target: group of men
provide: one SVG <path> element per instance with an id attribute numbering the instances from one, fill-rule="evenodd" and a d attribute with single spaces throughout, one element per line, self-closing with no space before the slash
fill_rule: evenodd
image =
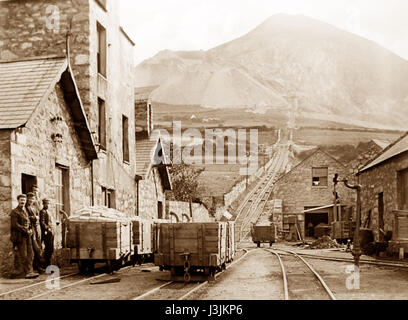
<path id="1" fill-rule="evenodd" d="M 35 186 L 32 193 L 22 194 L 17 197 L 18 205 L 11 213 L 11 240 L 14 250 L 14 269 L 13 278 L 33 278 L 38 277 L 40 273 L 43 273 L 46 267 L 50 265 L 54 249 L 54 233 L 51 216 L 48 212 L 50 201 L 46 198 L 42 200 L 42 209 L 40 202 L 37 198 L 37 190 Z"/>

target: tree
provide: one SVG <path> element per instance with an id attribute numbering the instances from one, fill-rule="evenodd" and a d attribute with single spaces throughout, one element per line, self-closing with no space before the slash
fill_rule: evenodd
<path id="1" fill-rule="evenodd" d="M 206 169 L 202 168 L 196 168 L 190 165 L 184 164 L 173 164 L 169 169 L 172 181 L 173 191 L 174 196 L 177 201 L 182 201 L 189 202 L 190 216 L 192 216 L 192 202 L 198 198 L 198 176 Z"/>

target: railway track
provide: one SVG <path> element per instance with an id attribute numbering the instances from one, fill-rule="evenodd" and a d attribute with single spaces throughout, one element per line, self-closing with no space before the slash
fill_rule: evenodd
<path id="1" fill-rule="evenodd" d="M 320 300 L 327 299 L 336 300 L 334 295 L 323 279 L 313 267 L 303 258 L 294 252 L 289 251 L 279 250 L 285 253 L 285 256 L 275 250 L 263 249 L 275 255 L 278 259 L 281 268 L 283 283 L 284 300 L 294 299 L 299 300 L 313 299 Z M 290 267 L 288 264 L 286 269 L 285 267 L 285 262 L 290 262 Z M 308 272 L 304 272 L 305 266 L 308 268 Z M 324 289 L 324 294 L 322 294 L 322 289 Z"/>
<path id="2" fill-rule="evenodd" d="M 0 293 L 0 300 L 34 300 L 39 299 L 50 294 L 87 282 L 101 278 L 105 276 L 111 276 L 107 273 L 103 273 L 91 276 L 83 275 L 78 272 L 69 274 L 53 278 L 47 278 L 47 280 L 43 280 L 2 293 Z M 123 270 L 130 268 L 132 266 L 130 266 L 120 269 Z M 53 287 L 53 285 L 58 282 L 58 287 Z M 50 277 L 51 275 L 47 276 Z"/>
<path id="3" fill-rule="evenodd" d="M 133 300 L 185 300 L 192 294 L 201 288 L 208 284 L 208 280 L 201 283 L 198 282 L 194 283 L 190 283 L 186 284 L 181 282 L 169 281 L 146 292 L 132 299 Z M 227 270 L 240 261 L 248 254 L 248 250 L 244 249 L 245 253 L 238 259 L 229 264 L 226 268 Z M 215 278 L 219 277 L 223 272 L 215 274 Z"/>
<path id="4" fill-rule="evenodd" d="M 250 223 L 256 221 L 262 213 L 269 197 L 274 183 L 279 173 L 281 173 L 287 160 L 288 152 L 287 147 L 283 146 L 278 146 L 278 152 L 275 156 L 268 169 L 267 173 L 247 196 L 238 208 L 237 211 L 238 213 L 235 219 L 235 238 L 237 243 L 241 242 L 246 237 L 250 231 Z"/>

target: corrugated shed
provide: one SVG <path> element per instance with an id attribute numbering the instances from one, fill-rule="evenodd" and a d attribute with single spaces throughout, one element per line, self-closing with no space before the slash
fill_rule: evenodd
<path id="1" fill-rule="evenodd" d="M 394 157 L 407 151 L 408 151 L 408 133 L 404 135 L 395 142 L 389 146 L 376 158 L 368 164 L 362 169 L 361 169 L 359 173 L 363 172 L 376 166 Z"/>
<path id="2" fill-rule="evenodd" d="M 61 74 L 67 67 L 67 63 L 66 58 L 47 58 L 27 61 L 5 62 L 0 62 L 0 129 L 14 129 L 26 123 L 35 109 L 42 101 L 48 97 L 47 92 L 54 87 L 56 81 L 60 78 Z"/>

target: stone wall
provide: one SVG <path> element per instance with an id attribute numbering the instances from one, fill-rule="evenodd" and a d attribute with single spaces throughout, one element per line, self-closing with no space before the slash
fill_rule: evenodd
<path id="1" fill-rule="evenodd" d="M 41 107 L 36 109 L 24 128 L 14 130 L 11 134 L 10 155 L 8 155 L 11 171 L 9 176 L 11 181 L 11 194 L 9 198 L 2 200 L 1 207 L 7 207 L 7 211 L 17 206 L 17 195 L 22 193 L 21 177 L 23 173 L 37 177 L 37 182 L 41 198 L 47 197 L 52 200 L 49 211 L 53 218 L 54 222 L 61 221 L 61 217 L 56 211 L 55 202 L 56 198 L 56 178 L 55 174 L 57 166 L 61 165 L 69 169 L 69 184 L 70 212 L 91 204 L 91 185 L 90 164 L 81 148 L 81 143 L 77 135 L 69 108 L 66 104 L 59 84 L 57 84 L 54 91 L 50 94 L 47 100 Z M 11 243 L 5 246 L 3 242 L 0 249 L 2 257 L 11 257 Z M 56 229 L 56 236 L 55 240 L 56 248 L 61 248 L 61 223 Z M 1 259 L 2 273 L 11 266 L 12 259 Z M 62 133 L 62 143 L 53 142 L 52 135 L 57 132 Z M 4 239 L 9 238 L 9 221 L 2 221 L 1 228 L 7 228 Z M 63 120 L 59 123 L 50 120 L 56 116 L 60 116 Z M 3 217 L 8 217 L 8 212 L 2 212 Z M 2 153 L 2 159 L 7 155 Z"/>
<path id="2" fill-rule="evenodd" d="M 408 168 L 408 154 L 404 153 L 374 168 L 364 172 L 359 177 L 359 181 L 362 186 L 361 197 L 361 209 L 362 221 L 364 222 L 369 210 L 371 210 L 371 221 L 370 228 L 372 228 L 377 242 L 379 239 L 379 231 L 378 222 L 379 218 L 378 209 L 378 202 L 379 194 L 383 192 L 384 212 L 384 231 L 392 231 L 394 219 L 393 210 L 398 210 L 398 187 L 397 183 L 398 171 L 404 170 Z"/>
<path id="3" fill-rule="evenodd" d="M 347 168 L 323 152 L 319 150 L 311 156 L 294 168 L 288 173 L 277 180 L 273 189 L 273 199 L 282 199 L 282 215 L 285 216 L 297 216 L 300 223 L 300 229 L 304 234 L 304 214 L 301 214 L 305 207 L 318 207 L 328 205 L 333 203 L 333 182 L 334 174 L 337 173 L 342 177 L 347 176 Z M 328 167 L 328 186 L 312 186 L 312 167 Z M 352 192 L 343 185 L 339 183 L 337 187 L 337 191 L 342 202 L 353 202 Z M 278 220 L 280 230 L 284 229 L 281 215 Z"/>
<path id="4" fill-rule="evenodd" d="M 89 0 L 21 0 L 0 2 L 0 60 L 15 60 L 21 58 L 55 55 L 62 56 L 66 54 L 66 35 L 71 21 L 71 30 L 72 34 L 70 44 L 71 62 L 84 107 L 88 114 L 90 107 L 90 63 L 89 59 L 90 47 Z M 97 119 L 95 112 L 88 118 Z"/>
<path id="5" fill-rule="evenodd" d="M 10 144 L 11 130 L 0 130 L 0 272 L 4 274 L 4 270 L 9 270 L 12 266 L 13 257 L 12 252 L 12 246 L 10 240 L 10 214 L 12 207 L 11 184 L 11 153 Z"/>
<path id="6" fill-rule="evenodd" d="M 192 210 L 193 214 L 191 218 L 190 213 L 190 207 L 188 202 L 176 201 L 168 201 L 168 205 L 166 208 L 168 218 L 170 219 L 174 216 L 177 216 L 178 222 L 211 222 L 216 220 L 212 217 L 211 217 L 207 209 L 204 205 L 197 203 L 192 203 Z"/>
<path id="7" fill-rule="evenodd" d="M 149 173 L 146 179 L 139 181 L 139 216 L 146 219 L 153 218 L 158 218 L 158 201 L 162 202 L 163 209 L 162 216 L 163 220 L 165 218 L 166 210 L 166 200 L 163 185 L 157 168 L 153 168 Z"/>

